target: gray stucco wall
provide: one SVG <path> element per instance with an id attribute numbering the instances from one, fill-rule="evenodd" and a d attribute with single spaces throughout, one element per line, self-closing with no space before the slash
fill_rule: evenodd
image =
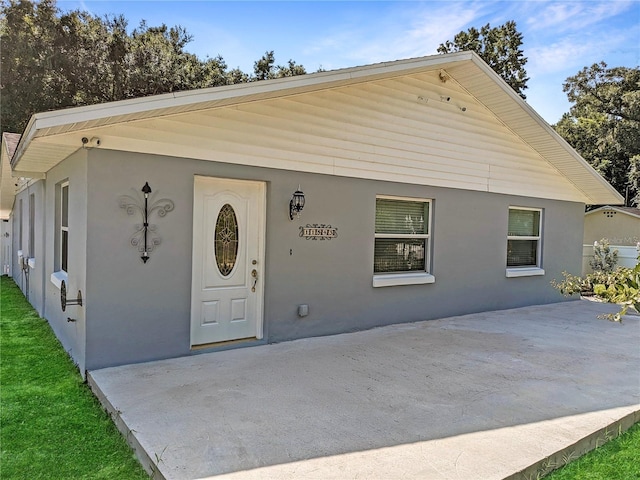
<path id="1" fill-rule="evenodd" d="M 43 274 L 45 267 L 44 222 L 45 214 L 45 183 L 42 179 L 37 181 L 30 181 L 22 191 L 16 195 L 12 219 L 13 223 L 12 264 L 12 273 L 14 280 L 21 289 L 23 293 L 40 316 L 44 316 L 44 293 Z M 18 263 L 18 250 L 23 252 L 25 259 L 32 258 L 32 267 L 21 269 Z M 34 223 L 32 227 L 30 220 L 30 212 L 32 201 L 34 210 Z M 33 229 L 33 239 L 29 239 L 31 227 Z M 22 202 L 22 214 L 20 214 L 20 202 Z"/>
<path id="2" fill-rule="evenodd" d="M 190 354 L 191 255 L 194 175 L 266 181 L 267 185 L 264 340 L 270 342 L 364 329 L 393 323 L 417 321 L 467 313 L 564 300 L 550 285 L 551 279 L 559 279 L 563 270 L 580 273 L 583 214 L 583 204 L 477 192 L 352 179 L 155 156 L 90 150 L 87 175 L 86 292 L 86 370 Z M 376 194 L 428 198 L 433 199 L 432 272 L 436 278 L 435 284 L 372 288 L 375 205 Z M 544 208 L 543 259 L 544 277 L 505 278 L 508 207 L 512 205 Z M 144 265 L 129 240 L 139 219 L 128 216 L 118 203 L 118 196 L 138 192 L 147 180 L 158 198 L 167 197 L 175 202 L 175 210 L 162 219 L 152 218 L 162 242 Z M 298 236 L 298 227 L 307 223 L 325 223 L 338 228 L 338 238 L 328 241 L 306 240 Z M 300 183 L 307 200 L 301 220 L 288 220 L 288 201 Z M 309 304 L 310 315 L 298 319 L 297 305 Z"/>
<path id="3" fill-rule="evenodd" d="M 43 279 L 45 291 L 45 317 L 61 342 L 78 366 L 81 373 L 85 372 L 86 325 L 85 320 L 86 308 L 78 306 L 69 306 L 63 313 L 60 302 L 60 290 L 51 280 L 51 273 L 59 269 L 59 255 L 55 252 L 59 247 L 56 235 L 58 228 L 56 217 L 56 205 L 60 203 L 59 192 L 59 184 L 69 181 L 69 246 L 67 290 L 69 299 L 75 299 L 78 291 L 81 290 L 84 297 L 86 290 L 86 275 L 87 235 L 87 151 L 81 149 L 47 173 L 46 185 L 45 268 Z"/>

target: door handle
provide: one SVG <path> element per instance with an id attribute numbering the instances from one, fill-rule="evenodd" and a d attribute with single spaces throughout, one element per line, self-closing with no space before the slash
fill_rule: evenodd
<path id="1" fill-rule="evenodd" d="M 257 269 L 253 269 L 251 273 L 251 275 L 253 278 L 253 285 L 251 289 L 252 293 L 256 291 L 256 286 L 258 279 L 258 274 Z"/>

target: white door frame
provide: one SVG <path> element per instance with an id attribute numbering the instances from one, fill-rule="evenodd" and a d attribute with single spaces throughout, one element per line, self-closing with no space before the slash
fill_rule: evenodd
<path id="1" fill-rule="evenodd" d="M 266 193 L 266 182 L 261 181 L 232 179 L 194 175 L 193 231 L 192 270 L 190 332 L 190 345 L 196 348 L 203 345 L 252 338 L 261 339 L 263 335 L 265 260 Z M 202 296 L 205 291 L 223 290 L 227 287 L 202 288 L 205 283 L 205 229 L 205 197 L 214 191 L 214 196 L 227 197 L 237 196 L 233 189 L 239 190 L 244 188 L 253 190 L 254 195 L 249 202 L 247 212 L 243 219 L 246 224 L 240 228 L 246 228 L 246 245 L 242 245 L 237 255 L 244 255 L 242 268 L 246 269 L 245 275 L 246 289 L 253 286 L 252 270 L 257 270 L 257 281 L 254 292 L 249 290 L 248 295 L 253 296 L 255 304 L 248 315 L 255 315 L 255 335 L 212 341 L 202 341 L 202 337 L 197 339 L 197 330 L 202 324 Z M 257 230 L 257 238 L 249 238 L 248 222 L 254 222 Z M 251 260 L 257 260 L 257 264 L 253 265 Z M 241 242 L 244 234 L 240 234 Z"/>

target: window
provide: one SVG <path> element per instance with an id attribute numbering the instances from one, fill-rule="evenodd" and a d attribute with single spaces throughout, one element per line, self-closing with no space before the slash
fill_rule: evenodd
<path id="1" fill-rule="evenodd" d="M 228 277 L 234 269 L 238 256 L 238 249 L 239 245 L 238 238 L 238 221 L 233 207 L 229 204 L 225 204 L 220 211 L 217 218 L 215 229 L 214 252 L 217 266 L 220 273 L 223 277 Z"/>
<path id="2" fill-rule="evenodd" d="M 31 258 L 35 257 L 35 194 L 30 194 L 29 201 L 29 253 L 29 257 Z"/>
<path id="3" fill-rule="evenodd" d="M 68 273 L 68 248 L 69 232 L 68 213 L 69 191 L 69 183 L 61 184 L 60 191 L 60 257 L 59 255 L 60 262 L 60 270 Z"/>
<path id="4" fill-rule="evenodd" d="M 24 219 L 23 218 L 23 199 L 20 199 L 19 202 L 18 214 L 19 218 L 18 217 L 19 223 L 18 245 L 18 250 L 23 250 L 23 223 Z"/>
<path id="5" fill-rule="evenodd" d="M 517 276 L 540 275 L 545 274 L 541 267 L 541 232 L 542 210 L 538 209 L 517 207 L 509 207 L 507 247 L 507 276 Z"/>
<path id="6" fill-rule="evenodd" d="M 387 286 L 409 284 L 432 283 L 435 279 L 429 273 L 430 208 L 431 204 L 430 200 L 421 200 L 392 197 L 377 197 L 376 203 L 374 262 L 374 286 Z"/>
<path id="7" fill-rule="evenodd" d="M 69 244 L 69 182 L 64 182 L 56 185 L 55 198 L 55 225 L 56 225 L 54 246 L 54 271 L 51 275 L 51 281 L 57 288 L 61 288 L 62 281 L 67 281 Z"/>

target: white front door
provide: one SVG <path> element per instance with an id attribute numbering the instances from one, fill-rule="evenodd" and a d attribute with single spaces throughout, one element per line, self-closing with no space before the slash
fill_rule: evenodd
<path id="1" fill-rule="evenodd" d="M 261 182 L 234 180 L 196 176 L 194 183 L 194 201 L 192 271 L 191 334 L 191 346 L 249 338 L 262 338 L 262 327 L 264 254 L 265 196 L 265 184 Z"/>

